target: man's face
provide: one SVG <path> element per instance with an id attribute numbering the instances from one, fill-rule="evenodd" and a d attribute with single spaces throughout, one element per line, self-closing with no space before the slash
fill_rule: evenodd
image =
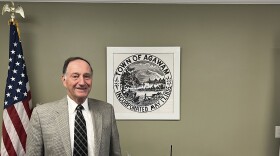
<path id="1" fill-rule="evenodd" d="M 67 68 L 66 71 L 65 75 L 62 76 L 62 81 L 64 86 L 66 87 L 68 96 L 77 103 L 79 104 L 83 103 L 86 98 L 87 98 L 89 93 L 90 93 L 92 84 L 92 75 L 90 66 L 84 61 L 82 60 L 74 60 L 69 63 Z"/>

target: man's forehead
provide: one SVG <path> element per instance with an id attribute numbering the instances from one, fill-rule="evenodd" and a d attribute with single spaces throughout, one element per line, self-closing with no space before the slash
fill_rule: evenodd
<path id="1" fill-rule="evenodd" d="M 80 69 L 82 68 L 68 68 L 66 71 L 66 73 L 71 74 L 91 74 L 91 72 L 90 68 L 89 68 L 85 70 Z"/>
<path id="2" fill-rule="evenodd" d="M 80 74 L 92 74 L 92 70 L 90 66 L 86 61 L 82 60 L 81 60 L 77 59 L 79 60 L 74 60 L 70 62 L 69 63 L 66 69 L 66 72 L 64 73 L 73 74 L 73 73 Z"/>
<path id="3" fill-rule="evenodd" d="M 76 61 L 72 61 L 69 63 L 67 68 L 69 69 L 72 68 L 77 68 L 82 69 L 82 67 L 85 68 L 89 68 L 90 70 L 90 65 L 86 62 L 82 60 L 74 60 Z"/>
<path id="4" fill-rule="evenodd" d="M 83 74 L 91 74 L 91 71 L 89 70 L 84 70 L 74 69 L 70 69 L 66 71 L 66 73 L 71 74 L 80 74 L 78 75 Z"/>

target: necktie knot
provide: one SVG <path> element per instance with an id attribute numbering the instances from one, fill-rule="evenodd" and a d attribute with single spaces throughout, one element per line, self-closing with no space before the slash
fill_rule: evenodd
<path id="1" fill-rule="evenodd" d="M 80 111 L 84 109 L 85 108 L 81 105 L 78 105 L 76 108 L 77 111 Z"/>

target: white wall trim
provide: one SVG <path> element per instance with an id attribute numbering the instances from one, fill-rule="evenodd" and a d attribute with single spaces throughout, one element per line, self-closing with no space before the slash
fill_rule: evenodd
<path id="1" fill-rule="evenodd" d="M 164 4 L 280 4 L 280 0 L 17 0 L 13 2 L 65 2 L 92 3 L 145 3 Z M 3 1 L 10 2 L 10 0 L 1 0 Z"/>

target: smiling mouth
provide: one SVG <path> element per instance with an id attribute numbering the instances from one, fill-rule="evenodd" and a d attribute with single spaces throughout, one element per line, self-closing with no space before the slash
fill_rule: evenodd
<path id="1" fill-rule="evenodd" d="M 87 88 L 75 88 L 78 90 L 83 91 L 87 90 Z"/>

